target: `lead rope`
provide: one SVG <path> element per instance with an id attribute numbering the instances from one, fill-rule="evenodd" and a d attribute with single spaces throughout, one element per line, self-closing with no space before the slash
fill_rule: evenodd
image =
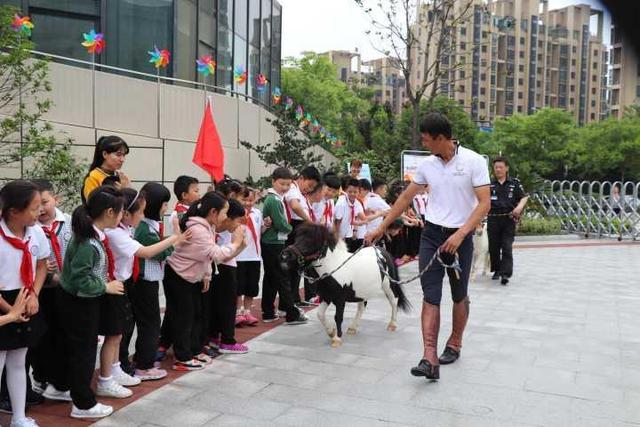
<path id="1" fill-rule="evenodd" d="M 447 264 L 442 260 L 440 248 L 438 248 L 424 268 L 418 272 L 418 274 L 408 279 L 400 280 L 393 279 L 387 270 L 380 268 L 381 273 L 385 275 L 391 283 L 402 285 L 412 282 L 419 278 L 431 268 L 434 262 L 437 261 L 445 268 L 449 269 L 453 269 L 457 279 L 459 280 L 462 269 L 460 265 L 458 253 L 454 253 L 454 260 L 451 264 Z M 329 273 L 325 273 L 316 278 L 306 275 L 303 271 L 302 276 L 309 281 L 309 284 L 313 284 L 326 278 L 327 277 L 331 276 L 339 270 L 361 250 L 366 246 L 362 246 L 357 250 L 337 267 Z M 374 245 L 373 247 L 376 252 L 376 256 L 380 255 L 380 249 Z"/>

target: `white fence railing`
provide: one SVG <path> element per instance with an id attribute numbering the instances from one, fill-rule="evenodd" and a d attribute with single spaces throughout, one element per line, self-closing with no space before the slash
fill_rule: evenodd
<path id="1" fill-rule="evenodd" d="M 547 216 L 555 217 L 561 220 L 563 228 L 566 232 L 583 234 L 587 237 L 603 237 L 632 240 L 640 240 L 640 183 L 627 182 L 571 181 L 545 181 L 542 189 L 533 195 L 533 199 L 541 205 Z"/>

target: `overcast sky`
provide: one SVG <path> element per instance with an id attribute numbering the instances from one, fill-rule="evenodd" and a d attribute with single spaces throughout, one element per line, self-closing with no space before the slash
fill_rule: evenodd
<path id="1" fill-rule="evenodd" d="M 333 50 L 347 50 L 354 51 L 357 47 L 365 60 L 376 58 L 382 56 L 372 46 L 369 39 L 364 33 L 369 27 L 369 23 L 363 12 L 356 4 L 354 0 L 279 0 L 283 8 L 283 57 L 290 56 L 299 56 L 300 52 L 307 50 L 318 52 Z M 550 8 L 557 8 L 572 4 L 587 3 L 599 9 L 604 10 L 602 4 L 597 0 L 550 0 Z M 604 24 L 605 43 L 609 43 L 610 27 L 610 19 L 607 15 Z"/>

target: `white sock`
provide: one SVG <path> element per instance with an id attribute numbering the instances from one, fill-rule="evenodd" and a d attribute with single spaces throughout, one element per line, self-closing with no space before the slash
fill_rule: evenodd
<path id="1" fill-rule="evenodd" d="M 99 384 L 104 385 L 102 386 L 109 384 L 112 380 L 113 382 L 113 376 L 106 377 L 99 376 L 98 379 Z"/>
<path id="2" fill-rule="evenodd" d="M 112 376 L 118 376 L 123 372 L 121 368 L 121 363 L 119 362 L 112 364 Z"/>
<path id="3" fill-rule="evenodd" d="M 6 360 L 5 364 L 6 368 L 7 387 L 12 404 L 13 416 L 13 420 L 20 420 L 25 418 L 26 392 L 26 378 L 25 363 L 27 347 L 6 351 Z"/>

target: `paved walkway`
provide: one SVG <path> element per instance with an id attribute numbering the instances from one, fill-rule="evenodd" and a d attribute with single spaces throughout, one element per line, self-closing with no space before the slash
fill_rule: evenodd
<path id="1" fill-rule="evenodd" d="M 441 381 L 434 383 L 409 376 L 409 368 L 417 362 L 421 353 L 419 321 L 420 291 L 417 285 L 406 286 L 415 310 L 401 316 L 397 333 L 386 332 L 389 311 L 386 301 L 370 301 L 357 336 L 346 336 L 341 349 L 332 349 L 314 314 L 309 325 L 273 329 L 250 342 L 251 354 L 220 357 L 205 371 L 187 374 L 151 393 L 95 425 L 102 426 L 266 426 L 274 425 L 339 426 L 425 425 L 434 426 L 607 426 L 640 425 L 640 281 L 640 245 L 571 247 L 528 247 L 515 250 L 517 277 L 505 288 L 485 277 L 471 287 L 471 315 L 461 359 L 455 364 L 441 369 Z M 440 347 L 450 332 L 450 300 L 444 299 Z M 403 267 L 404 275 L 415 273 L 416 263 Z M 354 307 L 348 308 L 347 321 L 353 316 Z"/>

